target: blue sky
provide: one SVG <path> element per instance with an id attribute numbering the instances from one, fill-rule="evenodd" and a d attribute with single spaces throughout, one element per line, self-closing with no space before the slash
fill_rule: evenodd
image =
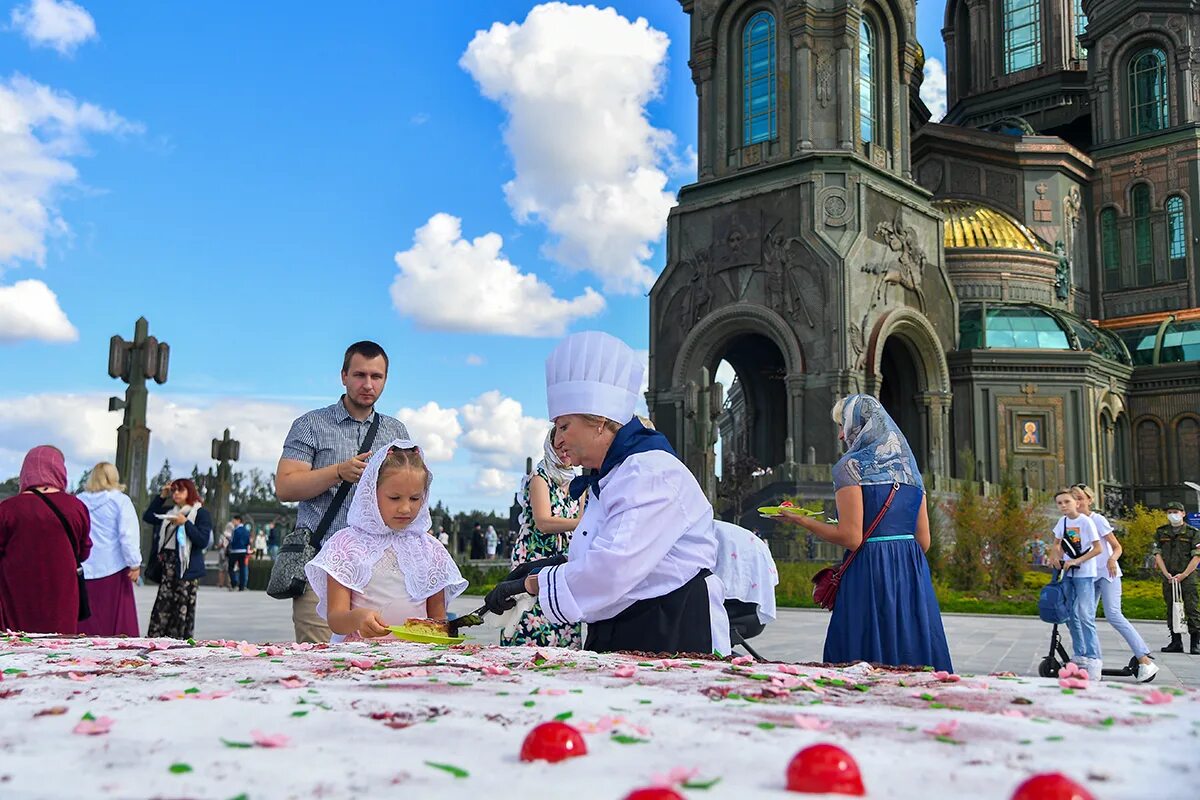
<path id="1" fill-rule="evenodd" d="M 73 471 L 112 454 L 119 415 L 104 412 L 105 397 L 124 390 L 104 372 L 109 336 L 129 336 L 139 314 L 172 349 L 171 380 L 151 393 L 152 463 L 207 464 L 207 441 L 228 425 L 242 441 L 245 465 L 272 467 L 292 414 L 336 400 L 341 352 L 350 341 L 370 337 L 389 349 L 393 368 L 380 407 L 390 414 L 407 408 L 415 432 L 434 437 L 435 494 L 455 507 L 508 505 L 524 455 L 537 452 L 545 411 L 542 363 L 560 332 L 596 328 L 613 332 L 641 351 L 648 348 L 646 282 L 662 268 L 661 230 L 675 189 L 694 179 L 695 97 L 687 62 L 687 18 L 674 0 L 614 2 L 612 11 L 520 2 L 371 2 L 339 7 L 278 3 L 153 3 L 24 1 L 0 4 L 0 171 L 19 174 L 6 189 L 31 206 L 0 209 L 0 473 L 15 474 L 25 448 L 48 440 L 66 449 Z M 941 58 L 941 6 L 919 8 L 919 32 L 928 57 Z M 561 60 L 581 47 L 603 56 L 575 75 Z M 612 131 L 595 130 L 607 102 L 619 125 Z M 568 93 L 545 96 L 543 83 L 565 83 Z M 602 199 L 615 197 L 625 212 L 604 212 Z M 617 153 L 620 165 L 597 164 L 599 153 Z M 13 132 L 4 130 L 5 114 L 20 121 Z"/>

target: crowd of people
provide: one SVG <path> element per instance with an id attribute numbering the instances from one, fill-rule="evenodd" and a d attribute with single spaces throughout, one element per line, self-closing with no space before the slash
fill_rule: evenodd
<path id="1" fill-rule="evenodd" d="M 240 513 L 214 538 L 213 518 L 189 478 L 167 482 L 139 517 L 153 529 L 149 553 L 140 552 L 138 516 L 112 463 L 96 464 L 78 496 L 68 493 L 64 453 L 51 446 L 34 447 L 23 460 L 17 495 L 0 503 L 0 629 L 106 636 L 139 634 L 133 587 L 140 579 L 158 583 L 147 635 L 189 639 L 194 633 L 197 589 L 206 572 L 205 551 L 218 551 L 218 585 L 245 592 L 252 559 L 271 559 L 270 594 L 290 600 L 296 642 L 379 638 L 411 618 L 447 619 L 449 603 L 467 588 L 444 530 L 433 530 L 429 502 L 434 475 L 402 422 L 375 410 L 388 376 L 389 359 L 378 343 L 357 342 L 346 351 L 340 373 L 345 392 L 334 404 L 305 413 L 291 424 L 276 474 L 277 497 L 298 504 L 294 529 L 280 519 L 258 529 Z M 662 652 L 730 652 L 730 608 L 774 619 L 774 565 L 764 544 L 749 531 L 714 521 L 713 507 L 665 437 L 634 412 L 644 369 L 633 350 L 608 334 L 584 333 L 565 338 L 547 359 L 547 399 L 551 421 L 540 461 L 519 487 L 517 529 L 509 538 L 477 522 L 464 542 L 472 559 L 509 558 L 511 571 L 485 598 L 486 609 L 500 616 L 500 644 Z M 822 586 L 823 602 L 831 611 L 822 660 L 954 670 L 925 552 L 930 546 L 929 510 L 922 477 L 905 437 L 876 398 L 858 393 L 837 401 L 831 413 L 846 451 L 832 468 L 836 521 L 784 509 L 784 520 L 845 551 L 844 561 Z M 1096 495 L 1083 484 L 1061 490 L 1054 499 L 1061 513 L 1046 558 L 1062 575 L 1071 597 L 1070 633 L 1076 662 L 1098 678 L 1102 659 L 1096 627 L 1097 603 L 1134 654 L 1138 680 L 1150 680 L 1158 669 L 1145 642 L 1121 612 L 1121 544 L 1108 521 L 1092 507 Z M 1168 604 L 1180 597 L 1186 622 L 1172 624 L 1166 652 L 1183 652 L 1182 627 L 1188 628 L 1190 654 L 1200 654 L 1200 616 L 1196 596 L 1200 532 L 1184 522 L 1182 505 L 1171 503 L 1152 549 Z M 729 564 L 737 546 L 750 556 L 738 567 Z M 761 572 L 745 577 L 751 563 L 761 563 Z"/>

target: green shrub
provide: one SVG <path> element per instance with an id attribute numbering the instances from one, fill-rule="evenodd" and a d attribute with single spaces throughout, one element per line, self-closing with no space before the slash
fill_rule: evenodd
<path id="1" fill-rule="evenodd" d="M 1138 573 L 1143 572 L 1143 565 L 1152 545 L 1154 533 L 1159 526 L 1167 524 L 1165 511 L 1148 509 L 1139 502 L 1129 514 L 1118 520 L 1113 520 L 1123 551 L 1120 561 L 1123 572 Z"/>
<path id="2" fill-rule="evenodd" d="M 967 465 L 967 474 L 956 499 L 944 505 L 944 509 L 954 528 L 955 542 L 948 556 L 945 573 L 948 583 L 953 589 L 964 590 L 973 589 L 983 585 L 984 578 L 983 559 L 984 542 L 983 534 L 989 522 L 987 510 L 975 487 L 974 454 L 967 448 L 960 456 L 961 461 Z"/>

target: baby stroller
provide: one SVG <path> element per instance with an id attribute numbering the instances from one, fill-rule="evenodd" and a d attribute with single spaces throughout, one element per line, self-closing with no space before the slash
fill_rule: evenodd
<path id="1" fill-rule="evenodd" d="M 1071 659 L 1063 644 L 1059 629 L 1060 625 L 1066 624 L 1069 613 L 1066 586 L 1062 582 L 1063 575 L 1062 571 L 1057 570 L 1053 573 L 1051 582 L 1043 589 L 1038 603 L 1039 617 L 1052 625 L 1049 651 L 1038 665 L 1038 676 L 1045 678 L 1052 678 L 1057 676 L 1059 672 Z M 1138 667 L 1138 659 L 1132 656 L 1127 664 L 1121 668 L 1102 669 L 1102 675 L 1113 677 L 1129 677 L 1136 676 Z"/>
<path id="2" fill-rule="evenodd" d="M 751 532 L 734 524 L 716 520 L 714 526 L 718 545 L 716 573 L 726 588 L 724 606 L 729 619 L 731 646 L 744 648 L 756 660 L 765 660 L 746 641 L 759 635 L 776 615 L 774 588 L 778 583 L 778 573 L 767 545 Z"/>

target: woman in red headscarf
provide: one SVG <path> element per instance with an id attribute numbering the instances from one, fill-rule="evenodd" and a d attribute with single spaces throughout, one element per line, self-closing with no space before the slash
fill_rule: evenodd
<path id="1" fill-rule="evenodd" d="M 66 471 L 63 453 L 55 447 L 44 445 L 33 448 L 25 457 L 19 477 L 20 494 L 0 502 L 0 628 L 27 632 L 77 634 L 79 610 L 78 565 L 88 557 L 91 549 L 89 512 L 84 504 L 66 491 Z M 66 527 L 54 509 L 66 520 Z"/>

